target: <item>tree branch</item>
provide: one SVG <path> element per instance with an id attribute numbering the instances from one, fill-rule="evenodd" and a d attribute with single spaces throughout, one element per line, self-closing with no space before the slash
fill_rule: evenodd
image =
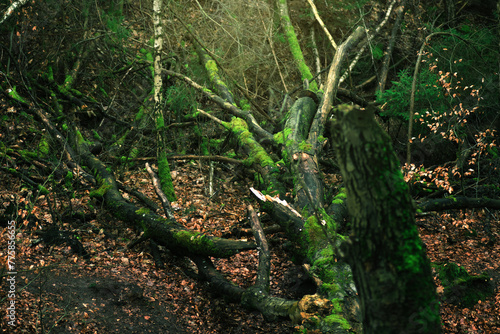
<path id="1" fill-rule="evenodd" d="M 418 204 L 418 208 L 424 212 L 435 211 L 441 211 L 453 209 L 460 209 L 483 208 L 487 208 L 495 210 L 500 210 L 500 200 L 496 199 L 484 198 L 455 197 L 431 200 Z"/>

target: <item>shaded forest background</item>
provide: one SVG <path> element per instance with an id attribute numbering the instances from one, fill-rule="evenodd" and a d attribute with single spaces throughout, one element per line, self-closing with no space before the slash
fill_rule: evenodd
<path id="1" fill-rule="evenodd" d="M 70 157 L 61 140 L 39 118 L 41 109 L 64 138 L 77 128 L 91 151 L 112 171 L 126 200 L 156 209 L 160 208 L 144 163 L 156 164 L 157 143 L 153 93 L 154 35 L 152 1 L 29 1 L 12 12 L 0 25 L 0 86 L 1 222 L 5 238 L 10 220 L 17 222 L 18 332 L 145 332 L 192 332 L 277 333 L 322 330 L 312 319 L 296 324 L 285 318 L 267 323 L 260 313 L 226 301 L 198 279 L 192 261 L 159 247 L 165 268 L 158 269 L 150 245 L 141 244 L 131 250 L 126 247 L 140 232 L 135 226 L 128 226 L 105 210 L 93 176 Z M 386 20 L 379 30 L 347 54 L 334 104 L 351 103 L 374 109 L 377 120 L 390 137 L 413 199 L 419 204 L 455 198 L 498 199 L 500 191 L 498 138 L 500 95 L 499 21 L 496 1 L 316 1 L 317 11 L 338 46 L 359 26 L 372 30 Z M 238 108 L 252 114 L 263 129 L 274 135 L 282 131 L 294 101 L 310 93 L 313 82 L 322 90 L 336 50 L 318 22 L 307 0 L 286 2 L 305 62 L 314 76 L 306 81 L 279 16 L 278 1 L 163 1 L 163 68 L 183 75 L 223 96 L 221 88 L 213 86 L 215 68 Z M 252 241 L 251 229 L 245 211 L 249 204 L 260 207 L 249 187 L 265 191 L 267 186 L 251 155 L 231 134 L 205 114 L 230 122 L 227 111 L 189 83 L 164 74 L 162 106 L 169 162 L 176 198 L 172 203 L 175 219 L 187 229 L 213 236 Z M 495 333 L 500 329 L 498 282 L 498 202 L 486 203 L 459 202 L 455 207 L 417 207 L 417 225 L 432 263 L 440 302 L 444 333 Z M 269 229 L 272 254 L 271 295 L 294 300 L 321 290 L 315 280 L 319 274 L 308 270 L 297 257 L 296 247 L 264 212 L 261 221 Z M 254 285 L 259 253 L 251 249 L 227 259 L 214 259 L 215 266 L 231 281 L 246 288 Z M 320 177 L 325 186 L 324 203 L 331 204 L 344 185 L 328 129 L 321 141 Z M 486 285 L 485 291 L 464 303 L 466 292 L 445 290 L 446 279 L 439 275 L 446 267 L 455 269 L 455 276 L 467 281 L 469 273 Z M 286 198 L 294 198 L 294 174 L 284 162 L 281 172 Z M 261 142 L 275 162 L 283 158 L 279 147 Z M 7 253 L 1 244 L 2 276 L 7 277 Z M 408 123 L 412 123 L 410 164 L 407 160 Z M 140 190 L 156 203 L 148 202 L 133 190 Z M 0 6 L 3 16 L 11 2 Z M 204 57 L 216 60 L 207 67 Z M 2 308 L 8 301 L 2 292 Z M 348 218 L 342 227 L 348 231 Z M 2 319 L 2 330 L 9 331 Z"/>

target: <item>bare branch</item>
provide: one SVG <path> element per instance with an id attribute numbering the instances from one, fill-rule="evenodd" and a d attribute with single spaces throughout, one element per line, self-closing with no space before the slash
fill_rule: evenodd
<path id="1" fill-rule="evenodd" d="M 320 16 L 314 3 L 312 0 L 307 0 L 310 5 L 315 17 L 319 24 L 323 29 L 329 40 L 334 49 L 337 50 L 338 47 L 330 33 L 326 27 Z"/>
<path id="2" fill-rule="evenodd" d="M 29 0 L 18 0 L 20 1 L 16 1 L 9 6 L 5 11 L 3 15 L 1 21 L 0 19 L 0 24 L 3 24 L 5 20 L 7 20 L 15 11 L 17 9 L 25 5 L 28 1 Z"/>

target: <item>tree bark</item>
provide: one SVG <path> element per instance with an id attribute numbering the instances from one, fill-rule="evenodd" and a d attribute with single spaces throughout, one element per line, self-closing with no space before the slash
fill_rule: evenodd
<path id="1" fill-rule="evenodd" d="M 296 35 L 295 30 L 291 22 L 288 10 L 287 0 L 277 0 L 277 6 L 279 13 L 282 27 L 284 31 L 287 38 L 288 42 L 292 55 L 296 62 L 299 70 L 301 74 L 302 80 L 308 79 L 307 80 L 311 81 L 313 77 L 311 73 L 309 68 L 306 63 L 301 49 Z M 315 81 L 310 82 L 310 87 L 313 92 L 317 92 L 318 87 Z"/>
<path id="2" fill-rule="evenodd" d="M 384 92 L 388 74 L 390 62 L 392 58 L 392 54 L 396 40 L 397 34 L 400 28 L 400 24 L 405 12 L 407 0 L 404 0 L 401 5 L 401 6 L 398 10 L 397 17 L 392 29 L 390 40 L 385 52 L 384 57 L 381 68 L 380 74 L 380 78 L 378 87 L 378 91 L 382 93 Z"/>
<path id="3" fill-rule="evenodd" d="M 297 180 L 294 184 L 296 196 L 296 203 L 298 207 L 304 207 L 309 204 L 319 207 L 324 207 L 323 185 L 320 178 L 318 177 L 319 167 L 316 156 L 311 152 L 312 146 L 306 142 L 311 124 L 317 109 L 316 103 L 310 97 L 304 97 L 298 99 L 291 108 L 283 133 L 284 139 L 284 145 L 293 173 L 297 176 Z"/>
<path id="4" fill-rule="evenodd" d="M 325 87 L 325 91 L 317 113 L 313 122 L 309 136 L 308 141 L 313 147 L 315 151 L 321 143 L 318 139 L 324 134 L 324 127 L 329 115 L 330 115 L 332 105 L 337 93 L 340 77 L 340 71 L 342 70 L 342 66 L 346 59 L 346 55 L 350 49 L 357 45 L 365 35 L 365 29 L 360 26 L 340 45 L 336 52 L 330 68 Z"/>
<path id="5" fill-rule="evenodd" d="M 169 201 L 175 201 L 176 197 L 170 173 L 170 169 L 167 158 L 166 149 L 167 151 L 165 121 L 164 112 L 162 108 L 162 100 L 163 88 L 161 59 L 161 55 L 163 47 L 162 24 L 161 20 L 162 0 L 153 0 L 153 12 L 154 34 L 155 39 L 154 48 L 154 96 L 153 119 L 155 119 L 156 128 L 157 148 L 158 172 L 162 191 L 167 197 Z"/>
<path id="6" fill-rule="evenodd" d="M 354 279 L 360 296 L 364 333 L 441 333 L 437 298 L 429 261 L 426 255 L 415 224 L 415 210 L 406 184 L 399 168 L 399 162 L 392 148 L 390 139 L 375 121 L 372 113 L 354 106 L 340 105 L 337 111 L 337 119 L 332 126 L 332 131 L 338 151 L 338 158 L 347 193 L 347 203 L 352 222 L 352 234 L 348 241 L 341 247 L 353 271 Z"/>

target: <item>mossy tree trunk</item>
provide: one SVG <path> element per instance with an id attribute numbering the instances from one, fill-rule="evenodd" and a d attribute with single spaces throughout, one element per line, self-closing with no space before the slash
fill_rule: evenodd
<path id="1" fill-rule="evenodd" d="M 253 124 L 253 117 L 248 117 L 248 111 L 243 111 L 210 91 L 198 85 L 191 80 L 177 73 L 164 70 L 166 74 L 184 81 L 201 92 L 233 115 L 231 122 L 225 122 L 201 110 L 199 112 L 212 119 L 232 132 L 240 147 L 244 149 L 248 155 L 246 163 L 258 171 L 262 179 L 265 196 L 261 194 L 259 198 L 267 198 L 267 203 L 262 202 L 264 208 L 287 232 L 290 238 L 298 243 L 301 250 L 299 255 L 303 256 L 305 262 L 311 263 L 310 270 L 311 274 L 317 277 L 323 294 L 338 304 L 333 308 L 337 310 L 343 305 L 357 305 L 355 293 L 352 289 L 353 284 L 350 268 L 344 263 L 335 263 L 334 245 L 336 241 L 336 231 L 337 223 L 324 209 L 324 186 L 319 169 L 318 155 L 321 150 L 321 145 L 312 144 L 309 140 L 311 132 L 315 132 L 314 140 L 320 138 L 321 144 L 326 140 L 322 137 L 324 126 L 317 121 L 315 127 L 310 127 L 318 112 L 318 98 L 312 90 L 305 90 L 287 115 L 284 130 L 272 137 Z M 268 195 L 285 198 L 286 180 L 284 170 L 291 170 L 295 192 L 295 200 L 292 206 Z M 333 314 L 336 319 L 328 322 L 320 320 L 321 325 L 337 332 L 346 332 L 349 327 L 345 318 L 337 311 Z M 267 144 L 281 144 L 282 161 L 276 162 L 263 146 Z M 209 76 L 215 88 L 221 86 L 214 76 L 216 65 L 213 61 L 211 66 L 205 66 L 209 72 Z M 343 309 L 355 323 L 357 315 L 349 310 Z M 207 57 L 201 57 L 202 63 L 208 63 Z M 339 221 L 343 220 L 342 214 L 334 215 L 340 217 Z M 294 208 L 300 211 L 304 214 L 299 214 Z M 343 198 L 337 200 L 343 203 Z"/>
<path id="2" fill-rule="evenodd" d="M 173 185 L 166 153 L 166 139 L 164 113 L 162 103 L 163 84 L 162 77 L 161 55 L 163 47 L 162 25 L 161 18 L 162 0 L 154 0 L 153 5 L 153 14 L 155 41 L 154 46 L 154 106 L 153 115 L 156 122 L 158 171 L 162 190 L 170 201 L 175 201 L 176 197 Z"/>
<path id="3" fill-rule="evenodd" d="M 441 333 L 438 302 L 429 262 L 415 224 L 415 209 L 406 184 L 401 173 L 398 160 L 392 148 L 390 138 L 377 124 L 371 111 L 352 106 L 342 105 L 337 108 L 337 120 L 333 123 L 332 130 L 338 151 L 338 158 L 347 192 L 347 202 L 349 213 L 352 219 L 352 236 L 341 248 L 351 266 L 361 302 L 364 333 L 395 333 Z"/>
<path id="4" fill-rule="evenodd" d="M 259 237 L 257 241 L 262 248 L 261 252 L 258 277 L 254 286 L 245 289 L 235 285 L 226 279 L 215 267 L 210 257 L 228 258 L 241 251 L 257 248 L 254 242 L 227 239 L 209 236 L 185 228 L 173 219 L 164 218 L 147 209 L 138 208 L 133 204 L 129 203 L 122 197 L 112 174 L 100 160 L 90 153 L 87 141 L 82 137 L 80 133 L 76 132 L 72 139 L 83 164 L 91 169 L 96 178 L 98 188 L 92 192 L 90 196 L 102 199 L 108 210 L 116 217 L 134 225 L 144 232 L 142 236 L 128 246 L 130 247 L 150 238 L 156 243 L 169 249 L 174 253 L 189 257 L 196 264 L 200 277 L 209 281 L 215 291 L 224 295 L 231 301 L 238 302 L 251 309 L 259 310 L 266 319 L 273 320 L 280 316 L 289 317 L 298 323 L 307 315 L 313 315 L 311 308 L 325 312 L 330 312 L 332 305 L 320 298 L 315 298 L 316 302 L 324 302 L 319 306 L 315 304 L 311 305 L 305 301 L 312 299 L 307 295 L 300 301 L 290 300 L 269 296 L 269 283 L 270 255 L 264 235 L 259 223 Z M 253 222 L 258 218 L 253 211 Z"/>
<path id="5" fill-rule="evenodd" d="M 302 51 L 289 15 L 288 10 L 287 0 L 277 0 L 277 6 L 279 13 L 280 17 L 281 25 L 287 38 L 288 43 L 293 57 L 297 64 L 299 70 L 301 74 L 303 80 L 311 81 L 313 77 L 310 70 L 305 61 Z M 318 90 L 318 85 L 313 80 L 310 84 L 311 90 L 315 92 Z"/>

